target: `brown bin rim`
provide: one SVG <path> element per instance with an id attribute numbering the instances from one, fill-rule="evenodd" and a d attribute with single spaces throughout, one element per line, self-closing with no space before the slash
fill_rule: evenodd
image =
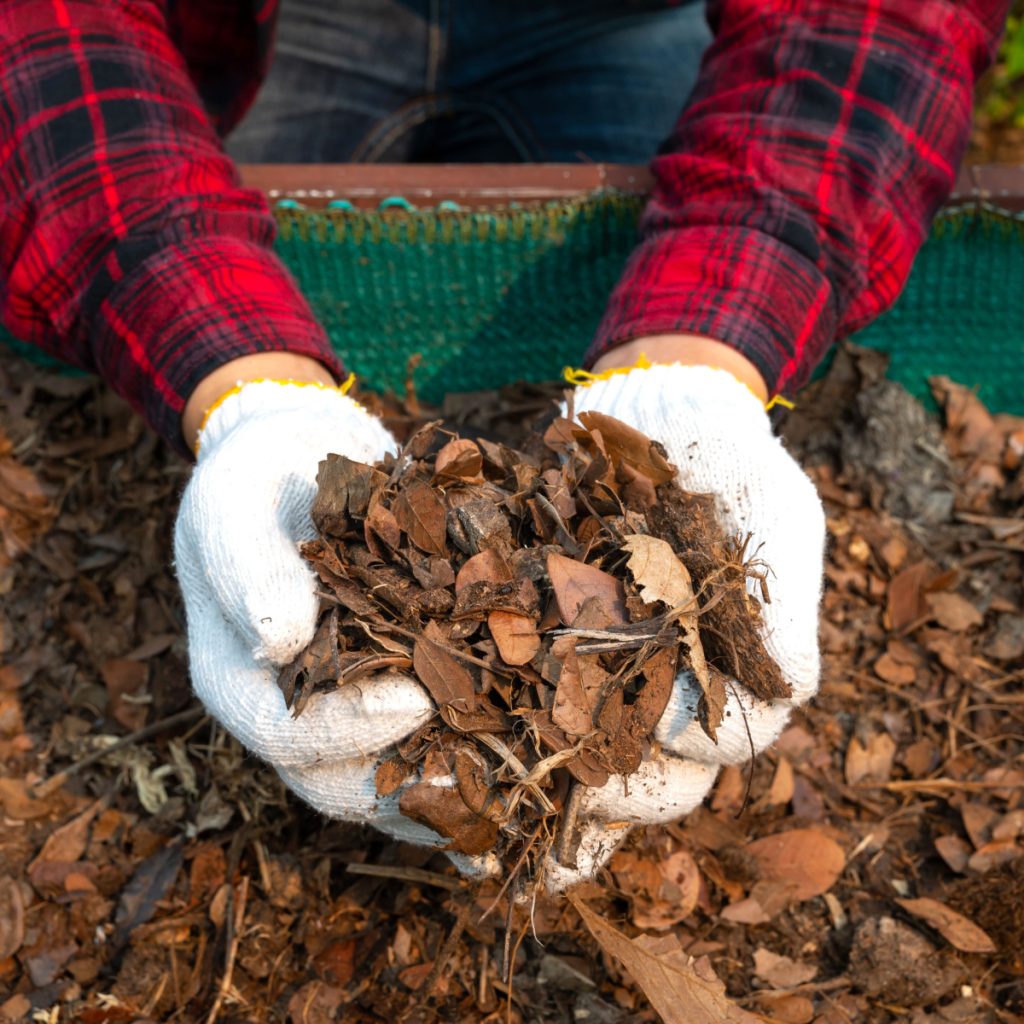
<path id="1" fill-rule="evenodd" d="M 384 198 L 399 196 L 418 206 L 434 206 L 445 200 L 469 207 L 495 207 L 516 203 L 570 200 L 604 188 L 643 197 L 653 182 L 648 167 L 594 163 L 590 164 L 277 164 L 243 165 L 240 169 L 244 185 L 261 191 L 272 201 L 292 198 L 311 208 L 323 207 L 333 199 L 346 199 L 361 208 L 376 208 Z M 1003 163 L 965 166 L 960 173 L 945 208 L 980 206 L 1016 213 L 1024 212 L 1024 165 Z"/>

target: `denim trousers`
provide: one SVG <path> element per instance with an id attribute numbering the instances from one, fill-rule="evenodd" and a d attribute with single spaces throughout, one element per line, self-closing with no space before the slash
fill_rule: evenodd
<path id="1" fill-rule="evenodd" d="M 711 40 L 702 2 L 648 0 L 282 0 L 275 57 L 267 79 L 251 111 L 227 141 L 228 152 L 239 162 L 288 163 L 376 162 L 406 163 L 549 162 L 647 163 L 669 135 L 696 80 L 701 56 Z"/>

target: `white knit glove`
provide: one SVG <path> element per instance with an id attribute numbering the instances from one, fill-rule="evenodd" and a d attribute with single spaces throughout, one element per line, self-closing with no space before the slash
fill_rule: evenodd
<path id="1" fill-rule="evenodd" d="M 767 650 L 792 688 L 792 697 L 764 704 L 734 682 L 715 743 L 702 731 L 696 713 L 700 691 L 691 673 L 681 674 L 655 735 L 663 751 L 626 780 L 615 776 L 603 787 L 586 790 L 580 808 L 581 840 L 574 870 L 549 859 L 545 872 L 549 888 L 558 892 L 595 873 L 607 860 L 633 824 L 657 824 L 679 819 L 702 802 L 722 766 L 743 762 L 775 741 L 786 724 L 791 709 L 816 694 L 819 679 L 818 614 L 822 583 L 825 530 L 824 512 L 814 486 L 771 431 L 769 419 L 756 397 L 726 371 L 676 365 L 636 369 L 575 389 L 575 412 L 596 411 L 618 418 L 664 444 L 670 461 L 679 468 L 678 483 L 687 491 L 714 494 L 721 522 L 728 534 L 751 538 L 747 549 L 770 566 L 769 590 L 771 603 L 763 606 L 763 632 Z"/>
<path id="2" fill-rule="evenodd" d="M 312 640 L 318 604 L 315 575 L 298 553 L 298 542 L 316 537 L 310 516 L 318 464 L 329 451 L 372 464 L 397 446 L 381 423 L 338 389 L 259 380 L 245 385 L 214 409 L 200 435 L 197 465 L 184 494 L 175 528 L 175 560 L 187 614 L 190 666 L 194 689 L 210 713 L 248 749 L 274 766 L 287 785 L 323 814 L 373 825 L 398 838 L 438 846 L 445 840 L 400 814 L 397 796 L 377 798 L 374 778 L 382 752 L 414 731 L 435 712 L 429 695 L 412 677 L 398 673 L 385 674 L 333 692 L 314 694 L 299 718 L 292 718 L 276 681 L 279 670 Z"/>

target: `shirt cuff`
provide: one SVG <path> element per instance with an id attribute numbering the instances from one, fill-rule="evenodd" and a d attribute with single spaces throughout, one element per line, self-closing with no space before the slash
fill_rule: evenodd
<path id="1" fill-rule="evenodd" d="M 772 395 L 790 395 L 806 381 L 835 338 L 837 315 L 832 288 L 822 271 L 793 248 L 758 230 L 698 226 L 660 231 L 643 240 L 632 255 L 612 296 L 584 363 L 587 367 L 616 345 L 649 335 L 692 332 L 733 346 L 759 369 Z"/>
<path id="2" fill-rule="evenodd" d="M 181 415 L 189 395 L 206 376 L 225 363 L 242 356 L 278 351 L 315 358 L 340 379 L 344 371 L 327 337 L 290 274 L 276 256 L 261 244 L 224 236 L 208 236 L 163 247 L 120 281 L 103 299 L 92 324 L 92 346 L 98 371 L 158 433 L 185 458 L 192 458 L 181 432 Z"/>

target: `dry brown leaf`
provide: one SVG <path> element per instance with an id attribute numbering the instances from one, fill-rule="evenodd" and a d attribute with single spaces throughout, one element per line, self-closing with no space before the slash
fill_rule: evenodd
<path id="1" fill-rule="evenodd" d="M 421 636 L 415 641 L 413 651 L 413 667 L 418 679 L 426 688 L 436 703 L 440 706 L 462 700 L 468 709 L 476 703 L 474 682 L 469 671 L 437 643 Z"/>
<path id="2" fill-rule="evenodd" d="M 970 857 L 968 861 L 968 869 L 973 872 L 982 873 L 1024 857 L 1024 846 L 1019 845 L 1014 839 L 1005 839 L 1001 840 L 993 840 L 980 846 Z"/>
<path id="3" fill-rule="evenodd" d="M 841 847 L 833 840 L 816 829 L 794 829 L 755 840 L 744 849 L 756 860 L 762 879 L 794 884 L 793 898 L 798 902 L 829 891 L 845 867 L 845 856 Z"/>
<path id="4" fill-rule="evenodd" d="M 614 577 L 595 567 L 551 551 L 547 556 L 546 564 L 549 577 L 562 620 L 568 626 L 572 626 L 588 598 L 596 599 L 612 622 L 623 624 L 629 622 L 622 583 Z"/>
<path id="5" fill-rule="evenodd" d="M 21 947 L 25 937 L 25 912 L 24 901 L 18 880 L 4 875 L 0 880 L 0 962 L 13 956 Z"/>
<path id="6" fill-rule="evenodd" d="M 852 738 L 846 751 L 845 768 L 846 782 L 852 786 L 862 782 L 884 783 L 889 780 L 896 751 L 896 744 L 887 733 L 878 733 L 871 736 L 866 746 L 856 737 Z"/>
<path id="7" fill-rule="evenodd" d="M 963 952 L 974 953 L 993 953 L 997 951 L 996 946 L 984 931 L 968 919 L 938 900 L 926 896 L 915 899 L 897 899 L 896 903 L 909 913 L 923 920 L 937 931 L 952 945 Z"/>
<path id="8" fill-rule="evenodd" d="M 700 871 L 692 855 L 686 849 L 680 849 L 663 860 L 654 863 L 647 859 L 635 858 L 635 868 L 642 870 L 649 864 L 654 873 L 646 882 L 650 900 L 634 901 L 631 914 L 633 923 L 640 928 L 647 928 L 663 931 L 684 920 L 694 911 L 700 898 L 701 888 L 701 878 Z"/>
<path id="9" fill-rule="evenodd" d="M 811 981 L 817 975 L 817 967 L 812 964 L 797 962 L 786 956 L 777 954 L 763 947 L 758 947 L 754 952 L 754 973 L 777 989 L 791 988 Z"/>
<path id="10" fill-rule="evenodd" d="M 886 610 L 889 626 L 894 632 L 901 632 L 913 623 L 923 618 L 928 612 L 928 605 L 925 598 L 925 590 L 929 582 L 936 574 L 937 570 L 933 563 L 922 560 L 903 569 L 889 582 Z"/>
<path id="11" fill-rule="evenodd" d="M 806 996 L 775 990 L 761 990 L 752 994 L 763 1008 L 768 1018 L 775 1024 L 810 1024 L 815 1018 L 814 1002 Z"/>
<path id="12" fill-rule="evenodd" d="M 699 613 L 689 572 L 666 541 L 645 535 L 635 534 L 624 537 L 623 547 L 631 553 L 628 566 L 640 591 L 641 599 L 648 603 L 660 601 L 677 613 L 677 619 L 689 651 L 691 668 L 702 692 L 698 713 L 701 724 L 708 736 L 714 740 L 717 728 L 721 723 L 727 698 L 723 677 L 712 675 L 706 660 L 698 626 Z"/>
<path id="13" fill-rule="evenodd" d="M 496 584 L 512 581 L 513 573 L 500 554 L 492 549 L 485 549 L 466 560 L 456 575 L 455 584 L 456 594 L 471 584 L 481 582 Z"/>
<path id="14" fill-rule="evenodd" d="M 726 997 L 724 985 L 710 970 L 702 977 L 693 964 L 676 946 L 673 952 L 660 952 L 657 941 L 646 935 L 631 940 L 576 897 L 570 895 L 569 899 L 604 952 L 620 961 L 666 1024 L 755 1024 L 757 1018 L 742 1009 Z"/>
<path id="15" fill-rule="evenodd" d="M 400 493 L 393 506 L 393 511 L 399 525 L 416 547 L 428 554 L 441 555 L 446 554 L 446 514 L 444 504 L 432 487 L 421 481 L 414 481 Z"/>
<path id="16" fill-rule="evenodd" d="M 982 624 L 984 617 L 970 601 L 955 592 L 938 592 L 926 594 L 926 599 L 929 610 L 942 627 L 955 632 L 963 632 L 971 628 Z"/>
<path id="17" fill-rule="evenodd" d="M 652 732 L 664 713 L 672 694 L 677 673 L 678 649 L 674 646 L 659 649 L 644 662 L 641 669 L 645 682 L 633 705 L 635 719 L 645 734 Z"/>
<path id="18" fill-rule="evenodd" d="M 586 686 L 576 647 L 575 637 L 558 637 L 552 646 L 552 654 L 562 662 L 550 715 L 554 724 L 571 736 L 585 736 L 595 730 L 594 714 L 599 693 Z"/>
<path id="19" fill-rule="evenodd" d="M 494 610 L 488 614 L 488 627 L 503 661 L 510 665 L 518 666 L 527 664 L 537 653 L 540 647 L 540 639 L 533 621 L 527 616 L 508 611 Z"/>
<path id="20" fill-rule="evenodd" d="M 434 471 L 436 477 L 471 479 L 479 478 L 482 468 L 482 454 L 478 446 L 471 439 L 455 438 L 444 445 L 438 452 L 435 459 Z"/>
<path id="21" fill-rule="evenodd" d="M 748 896 L 726 906 L 720 913 L 720 918 L 737 923 L 754 925 L 767 923 L 793 903 L 798 901 L 797 894 L 798 884 L 790 879 L 785 880 L 764 880 L 756 882 Z"/>
<path id="22" fill-rule="evenodd" d="M 876 674 L 884 681 L 897 686 L 909 685 L 915 681 L 917 672 L 913 665 L 899 662 L 889 653 L 885 653 L 875 661 L 873 668 Z"/>
<path id="23" fill-rule="evenodd" d="M 659 600 L 671 609 L 685 608 L 696 613 L 697 609 L 690 575 L 667 541 L 644 534 L 631 534 L 623 538 L 622 547 L 630 553 L 628 567 L 640 591 L 641 598 L 649 604 Z"/>
<path id="24" fill-rule="evenodd" d="M 599 431 L 606 452 L 614 460 L 621 461 L 655 484 L 661 484 L 675 478 L 676 470 L 667 459 L 662 446 L 634 428 L 610 416 L 596 412 L 582 412 L 578 418 L 589 431 Z"/>
<path id="25" fill-rule="evenodd" d="M 952 834 L 937 836 L 933 843 L 937 851 L 950 869 L 958 873 L 962 873 L 966 870 L 972 851 L 970 845 L 960 837 Z"/>
<path id="26" fill-rule="evenodd" d="M 103 805 L 97 801 L 69 822 L 53 831 L 47 838 L 41 850 L 28 867 L 29 873 L 45 862 L 57 862 L 70 863 L 78 861 L 86 850 L 89 833 L 89 826 Z"/>
<path id="27" fill-rule="evenodd" d="M 775 772 L 769 789 L 758 802 L 758 806 L 770 807 L 785 806 L 793 799 L 795 784 L 794 774 L 792 766 L 787 758 L 780 754 Z"/>
<path id="28" fill-rule="evenodd" d="M 458 791 L 453 789 L 421 782 L 404 789 L 401 795 L 399 805 L 403 814 L 452 841 L 447 848 L 469 855 L 482 854 L 491 849 L 497 839 L 498 825 L 469 808 Z"/>

